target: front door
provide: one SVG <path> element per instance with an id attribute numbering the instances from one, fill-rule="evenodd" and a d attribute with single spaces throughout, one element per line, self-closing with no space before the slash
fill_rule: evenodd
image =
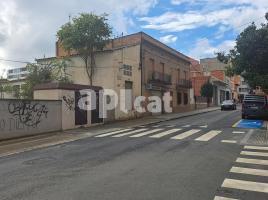
<path id="1" fill-rule="evenodd" d="M 78 104 L 80 99 L 82 98 L 82 97 L 79 91 L 75 91 L 75 125 L 83 125 L 87 124 L 87 110 L 84 110 L 80 108 Z"/>

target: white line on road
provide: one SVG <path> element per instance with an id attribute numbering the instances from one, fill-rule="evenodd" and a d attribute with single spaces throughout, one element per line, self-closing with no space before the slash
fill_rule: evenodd
<path id="1" fill-rule="evenodd" d="M 149 131 L 148 131 L 134 135 L 133 135 L 129 137 L 135 138 L 140 137 L 151 134 L 152 133 L 159 132 L 157 131 L 161 131 L 164 129 L 154 129 Z"/>
<path id="2" fill-rule="evenodd" d="M 258 152 L 244 151 L 243 151 L 239 154 L 244 155 L 253 156 L 257 156 L 268 157 L 268 153 Z"/>
<path id="3" fill-rule="evenodd" d="M 268 150 L 268 147 L 256 146 L 245 146 L 244 149 L 258 150 Z"/>
<path id="4" fill-rule="evenodd" d="M 198 129 L 193 129 L 188 131 L 187 131 L 171 138 L 171 139 L 175 139 L 178 140 L 186 138 L 202 130 Z"/>
<path id="5" fill-rule="evenodd" d="M 209 126 L 207 125 L 204 125 L 200 126 L 200 128 L 207 128 Z"/>
<path id="6" fill-rule="evenodd" d="M 268 160 L 253 159 L 239 158 L 237 158 L 236 162 L 241 163 L 253 164 L 260 165 L 268 165 Z"/>
<path id="7" fill-rule="evenodd" d="M 154 128 L 160 127 L 162 125 L 153 125 L 155 126 L 151 126 Z"/>
<path id="8" fill-rule="evenodd" d="M 208 141 L 216 136 L 223 131 L 213 130 L 211 131 L 210 131 L 207 133 L 195 139 L 197 141 Z"/>
<path id="9" fill-rule="evenodd" d="M 266 183 L 257 182 L 247 181 L 231 179 L 225 179 L 222 185 L 222 187 L 235 189 L 251 191 L 259 192 L 268 193 L 268 184 Z"/>
<path id="10" fill-rule="evenodd" d="M 217 196 L 215 196 L 214 200 L 239 200 L 237 199 L 229 198 Z"/>
<path id="11" fill-rule="evenodd" d="M 251 175 L 264 176 L 268 176 L 268 170 L 255 169 L 249 168 L 236 167 L 232 167 L 230 171 L 230 172 L 234 173 L 245 174 Z"/>
<path id="12" fill-rule="evenodd" d="M 173 129 L 163 132 L 160 133 L 155 135 L 150 136 L 150 138 L 160 138 L 167 135 L 180 131 L 182 129 Z"/>
<path id="13" fill-rule="evenodd" d="M 120 130 L 107 133 L 95 136 L 96 137 L 104 137 L 112 135 L 123 132 L 128 131 L 133 129 L 122 129 L 124 130 Z"/>
<path id="14" fill-rule="evenodd" d="M 175 125 L 167 125 L 166 127 L 173 128 L 171 127 L 175 127 Z"/>
<path id="15" fill-rule="evenodd" d="M 221 140 L 222 143 L 229 143 L 234 144 L 238 142 L 235 140 Z"/>
<path id="16" fill-rule="evenodd" d="M 186 127 L 191 127 L 191 125 L 185 125 L 181 127 L 188 128 Z"/>
<path id="17" fill-rule="evenodd" d="M 246 132 L 244 131 L 234 131 L 231 133 L 238 134 L 242 134 Z"/>
<path id="18" fill-rule="evenodd" d="M 121 137 L 129 135 L 136 133 L 137 133 L 148 130 L 149 129 L 144 128 L 143 129 L 139 129 L 124 133 L 112 136 L 113 137 Z"/>

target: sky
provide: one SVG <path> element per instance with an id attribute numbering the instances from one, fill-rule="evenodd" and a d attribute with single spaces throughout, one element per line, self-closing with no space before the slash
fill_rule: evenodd
<path id="1" fill-rule="evenodd" d="M 268 0 L 162 0 L 132 0 L 128 1 L 116 0 L 36 0 L 0 0 L 0 78 L 5 69 L 19 67 L 26 65 L 20 63 L 3 61 L 3 59 L 31 62 L 34 62 L 35 58 L 39 58 L 55 56 L 55 50 L 56 34 L 60 27 L 69 20 L 69 16 L 73 17 L 85 12 L 93 12 L 97 14 L 105 13 L 109 14 L 109 22 L 113 29 L 113 36 L 124 35 L 142 31 L 161 41 L 171 47 L 191 57 L 197 59 L 215 56 L 215 52 L 222 51 L 227 51 L 233 48 L 238 34 L 253 21 L 259 25 L 266 22 L 264 16 L 268 9 Z"/>

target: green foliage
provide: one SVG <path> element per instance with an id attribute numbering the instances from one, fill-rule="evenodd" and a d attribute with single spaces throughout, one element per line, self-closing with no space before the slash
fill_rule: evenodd
<path id="1" fill-rule="evenodd" d="M 204 85 L 202 85 L 201 89 L 200 93 L 201 91 L 201 96 L 209 98 L 212 98 L 213 96 L 213 85 L 209 82 L 205 83 Z"/>
<path id="2" fill-rule="evenodd" d="M 224 63 L 226 63 L 227 60 L 230 65 L 227 69 L 227 73 L 231 75 L 242 75 L 252 88 L 255 88 L 255 86 L 260 86 L 264 89 L 268 89 L 268 54 L 268 24 L 264 24 L 259 28 L 253 23 L 244 30 L 244 31 L 240 33 L 236 40 L 236 45 L 234 49 L 232 49 L 227 55 L 223 52 L 217 53 L 218 60 Z M 266 14 L 267 19 L 268 18 L 268 14 Z"/>
<path id="3" fill-rule="evenodd" d="M 29 70 L 29 74 L 27 77 L 25 84 L 23 84 L 21 89 L 21 93 L 20 95 L 24 98 L 28 99 L 32 99 L 33 98 L 33 94 L 34 86 L 38 85 L 39 84 L 53 82 L 71 82 L 69 79 L 69 74 L 66 73 L 67 67 L 69 66 L 68 62 L 69 61 L 65 59 L 61 60 L 55 59 L 46 63 L 28 64 L 27 67 L 28 72 Z"/>
<path id="4" fill-rule="evenodd" d="M 107 13 L 99 16 L 92 13 L 82 13 L 79 17 L 75 17 L 69 22 L 63 25 L 57 33 L 58 38 L 60 43 L 66 51 L 75 50 L 84 61 L 87 73 L 90 80 L 90 84 L 92 85 L 92 77 L 94 72 L 95 62 L 94 51 L 99 50 L 103 50 L 103 49 L 109 41 L 112 32 L 111 28 L 107 22 Z M 87 64 L 90 58 L 90 65 Z"/>

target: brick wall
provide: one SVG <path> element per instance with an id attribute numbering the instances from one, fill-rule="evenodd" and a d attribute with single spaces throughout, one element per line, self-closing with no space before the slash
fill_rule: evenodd
<path id="1" fill-rule="evenodd" d="M 192 77 L 192 83 L 194 91 L 194 95 L 197 96 L 201 96 L 201 88 L 205 83 L 209 81 L 210 77 L 211 76 L 200 76 L 196 77 Z"/>
<path id="2" fill-rule="evenodd" d="M 211 70 L 211 75 L 217 78 L 218 79 L 223 80 L 221 81 L 225 81 L 225 72 L 222 70 L 213 70 L 212 72 Z"/>

